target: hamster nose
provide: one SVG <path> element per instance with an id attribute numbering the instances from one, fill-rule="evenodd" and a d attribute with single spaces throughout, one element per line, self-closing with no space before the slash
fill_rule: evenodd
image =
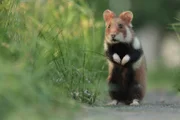
<path id="1" fill-rule="evenodd" d="M 114 39 L 116 35 L 114 34 L 111 35 L 112 39 Z"/>

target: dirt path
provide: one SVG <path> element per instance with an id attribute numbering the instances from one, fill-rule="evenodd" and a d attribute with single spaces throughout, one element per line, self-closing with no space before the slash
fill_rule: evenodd
<path id="1" fill-rule="evenodd" d="M 122 105 L 107 107 L 86 107 L 85 109 L 85 113 L 82 119 L 83 120 L 180 120 L 180 96 L 175 95 L 174 93 L 170 93 L 166 92 L 162 91 L 164 92 L 153 92 L 147 93 L 147 94 L 142 105 L 138 106 L 128 106 Z"/>

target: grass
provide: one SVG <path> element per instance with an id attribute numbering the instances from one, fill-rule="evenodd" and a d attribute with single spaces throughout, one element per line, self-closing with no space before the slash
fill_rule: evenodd
<path id="1" fill-rule="evenodd" d="M 71 1 L 62 0 L 58 1 L 54 0 L 48 1 L 34 0 L 27 2 L 13 1 L 3 0 L 0 6 L 1 23 L 0 30 L 1 33 L 0 38 L 1 39 L 0 48 L 1 53 L 0 56 L 0 90 L 0 119 L 16 120 L 25 119 L 28 114 L 30 116 L 26 119 L 40 120 L 38 119 L 72 119 L 79 108 L 79 102 L 90 104 L 94 104 L 99 94 L 99 88 L 100 90 L 99 82 L 104 78 L 101 76 L 107 72 L 103 70 L 106 68 L 103 52 L 102 22 L 95 21 L 92 12 L 83 0 Z"/>

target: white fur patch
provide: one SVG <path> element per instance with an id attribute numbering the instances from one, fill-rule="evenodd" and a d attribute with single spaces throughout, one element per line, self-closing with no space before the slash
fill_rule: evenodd
<path id="1" fill-rule="evenodd" d="M 127 42 L 127 43 L 131 42 L 132 38 L 132 34 L 130 30 L 127 26 L 125 26 L 126 32 L 125 42 Z"/>
<path id="2" fill-rule="evenodd" d="M 106 43 L 104 43 L 104 50 L 107 51 L 108 49 L 108 47 Z"/>
<path id="3" fill-rule="evenodd" d="M 113 59 L 115 62 L 120 63 L 121 61 L 121 60 L 118 54 L 114 53 L 113 55 Z"/>
<path id="4" fill-rule="evenodd" d="M 134 50 L 135 48 L 136 50 L 141 48 L 141 44 L 138 38 L 136 37 L 135 36 L 133 43 Z"/>
<path id="5" fill-rule="evenodd" d="M 133 68 L 134 70 L 139 68 L 141 66 L 143 58 L 143 56 L 142 56 L 133 64 Z"/>
<path id="6" fill-rule="evenodd" d="M 120 33 L 116 35 L 115 38 L 117 40 L 123 42 L 125 42 L 124 38 L 122 33 Z"/>
<path id="7" fill-rule="evenodd" d="M 130 60 L 130 56 L 129 55 L 125 55 L 122 60 L 121 63 L 121 65 L 124 65 Z"/>
<path id="8" fill-rule="evenodd" d="M 132 103 L 129 105 L 135 106 L 139 105 L 139 100 L 138 99 L 134 99 Z"/>
<path id="9" fill-rule="evenodd" d="M 117 35 L 116 35 L 115 39 L 119 41 L 124 43 L 128 43 L 131 42 L 132 38 L 132 34 L 128 27 L 126 26 L 125 27 L 126 31 L 126 35 L 125 39 L 122 33 L 120 33 Z"/>

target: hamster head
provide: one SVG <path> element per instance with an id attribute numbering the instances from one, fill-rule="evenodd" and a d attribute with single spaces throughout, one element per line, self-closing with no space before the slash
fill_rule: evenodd
<path id="1" fill-rule="evenodd" d="M 132 27 L 132 22 L 131 24 L 133 17 L 133 13 L 130 11 L 126 11 L 119 14 L 121 15 L 117 16 L 116 17 L 115 13 L 110 10 L 105 10 L 103 14 L 103 16 L 105 23 L 106 26 L 105 31 L 105 40 L 109 43 L 117 43 L 121 42 L 125 43 L 129 43 L 133 40 L 134 34 Z"/>

